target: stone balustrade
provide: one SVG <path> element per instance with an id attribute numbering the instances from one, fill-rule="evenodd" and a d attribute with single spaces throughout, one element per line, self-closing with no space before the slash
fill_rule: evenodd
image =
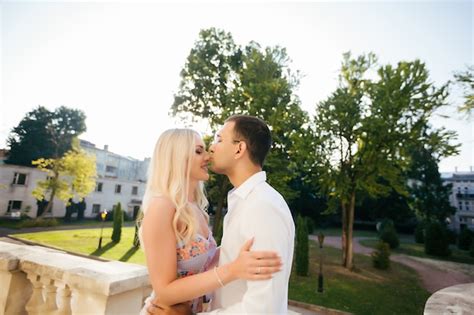
<path id="1" fill-rule="evenodd" d="M 425 305 L 424 315 L 453 314 L 473 314 L 474 310 L 474 283 L 469 283 L 465 284 L 460 284 L 442 289 L 436 292 L 431 296 L 430 296 Z"/>
<path id="2" fill-rule="evenodd" d="M 20 245 L 0 241 L 0 315 L 19 314 L 41 315 L 80 314 L 138 314 L 142 306 L 143 300 L 151 291 L 146 267 L 139 265 L 114 261 L 105 261 L 72 255 L 64 252 L 39 246 Z"/>

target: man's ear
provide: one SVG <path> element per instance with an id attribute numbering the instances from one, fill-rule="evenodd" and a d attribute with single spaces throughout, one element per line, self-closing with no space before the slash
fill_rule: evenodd
<path id="1" fill-rule="evenodd" d="M 246 143 L 243 141 L 241 141 L 237 146 L 236 153 L 235 151 L 236 157 L 237 158 L 241 157 L 245 153 L 247 148 L 246 147 Z"/>

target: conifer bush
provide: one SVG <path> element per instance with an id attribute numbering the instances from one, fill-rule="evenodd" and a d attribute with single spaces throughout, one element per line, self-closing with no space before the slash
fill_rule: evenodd
<path id="1" fill-rule="evenodd" d="M 113 220 L 113 229 L 112 236 L 111 238 L 113 242 L 118 243 L 120 242 L 122 229 L 123 221 L 123 212 L 121 207 L 121 203 L 120 202 L 114 207 Z"/>
<path id="2" fill-rule="evenodd" d="M 443 225 L 438 222 L 432 222 L 427 225 L 425 235 L 425 253 L 429 255 L 442 256 L 448 256 L 452 254 L 449 248 L 449 240 L 446 229 Z"/>
<path id="3" fill-rule="evenodd" d="M 296 231 L 296 254 L 295 252 L 296 260 L 296 271 L 297 275 L 302 276 L 308 276 L 309 262 L 309 254 L 308 231 L 308 226 L 305 218 L 299 215 L 297 218 Z"/>
<path id="4" fill-rule="evenodd" d="M 473 241 L 474 233 L 469 230 L 470 229 L 465 228 L 460 232 L 458 240 L 458 248 L 462 250 L 469 250 Z"/>
<path id="5" fill-rule="evenodd" d="M 390 248 L 389 244 L 381 240 L 377 244 L 375 249 L 371 254 L 373 266 L 378 269 L 380 269 L 384 270 L 389 268 L 390 266 Z"/>

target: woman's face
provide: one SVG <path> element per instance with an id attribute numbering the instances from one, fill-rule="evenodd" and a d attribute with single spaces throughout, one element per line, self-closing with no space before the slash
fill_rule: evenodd
<path id="1" fill-rule="evenodd" d="M 190 176 L 191 180 L 201 181 L 205 181 L 209 179 L 208 167 L 209 159 L 209 155 L 205 148 L 205 144 L 199 135 L 195 135 L 195 143 L 196 143 L 193 157 L 192 158 Z"/>

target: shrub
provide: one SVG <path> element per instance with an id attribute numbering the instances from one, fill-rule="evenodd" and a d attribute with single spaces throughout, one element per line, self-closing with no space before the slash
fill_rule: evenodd
<path id="1" fill-rule="evenodd" d="M 309 234 L 312 234 L 315 228 L 315 223 L 313 219 L 309 217 L 305 217 L 305 218 L 307 225 L 307 229 Z"/>
<path id="2" fill-rule="evenodd" d="M 389 225 L 387 224 L 381 232 L 380 236 L 380 240 L 386 243 L 390 246 L 391 250 L 399 247 L 399 238 L 393 225 Z"/>
<path id="3" fill-rule="evenodd" d="M 474 240 L 472 243 L 471 241 L 471 245 L 470 249 L 469 254 L 471 257 L 474 257 Z"/>
<path id="4" fill-rule="evenodd" d="M 113 219 L 114 217 L 113 227 L 112 238 L 111 236 L 112 241 L 116 243 L 120 242 L 121 237 L 121 233 L 123 221 L 123 212 L 121 207 L 121 203 L 119 202 L 114 208 Z"/>
<path id="5" fill-rule="evenodd" d="M 382 241 L 379 241 L 376 246 L 376 249 L 371 254 L 373 265 L 375 268 L 384 270 L 389 268 L 390 266 L 390 249 L 389 244 L 386 243 Z"/>
<path id="6" fill-rule="evenodd" d="M 303 217 L 299 216 L 297 217 L 296 232 L 296 271 L 297 275 L 304 276 L 308 276 L 309 262 L 309 250 L 308 235 L 307 222 Z"/>
<path id="7" fill-rule="evenodd" d="M 387 228 L 390 227 L 395 228 L 393 220 L 385 218 L 381 221 L 377 223 L 376 228 L 379 235 L 380 236 L 383 231 Z"/>
<path id="8" fill-rule="evenodd" d="M 423 244 L 425 239 L 425 228 L 424 224 L 420 222 L 416 227 L 414 234 L 415 240 L 416 243 Z"/>
<path id="9" fill-rule="evenodd" d="M 430 255 L 441 256 L 448 256 L 452 254 L 449 248 L 449 242 L 446 228 L 438 222 L 433 222 L 428 224 L 426 228 L 425 239 L 425 253 Z"/>
<path id="10" fill-rule="evenodd" d="M 450 244 L 456 245 L 457 243 L 457 235 L 455 231 L 450 229 L 447 229 L 446 231 L 447 233 L 449 245 Z"/>
<path id="11" fill-rule="evenodd" d="M 458 242 L 458 248 L 462 250 L 469 250 L 473 241 L 473 231 L 472 233 L 469 229 L 465 228 L 460 232 Z"/>

